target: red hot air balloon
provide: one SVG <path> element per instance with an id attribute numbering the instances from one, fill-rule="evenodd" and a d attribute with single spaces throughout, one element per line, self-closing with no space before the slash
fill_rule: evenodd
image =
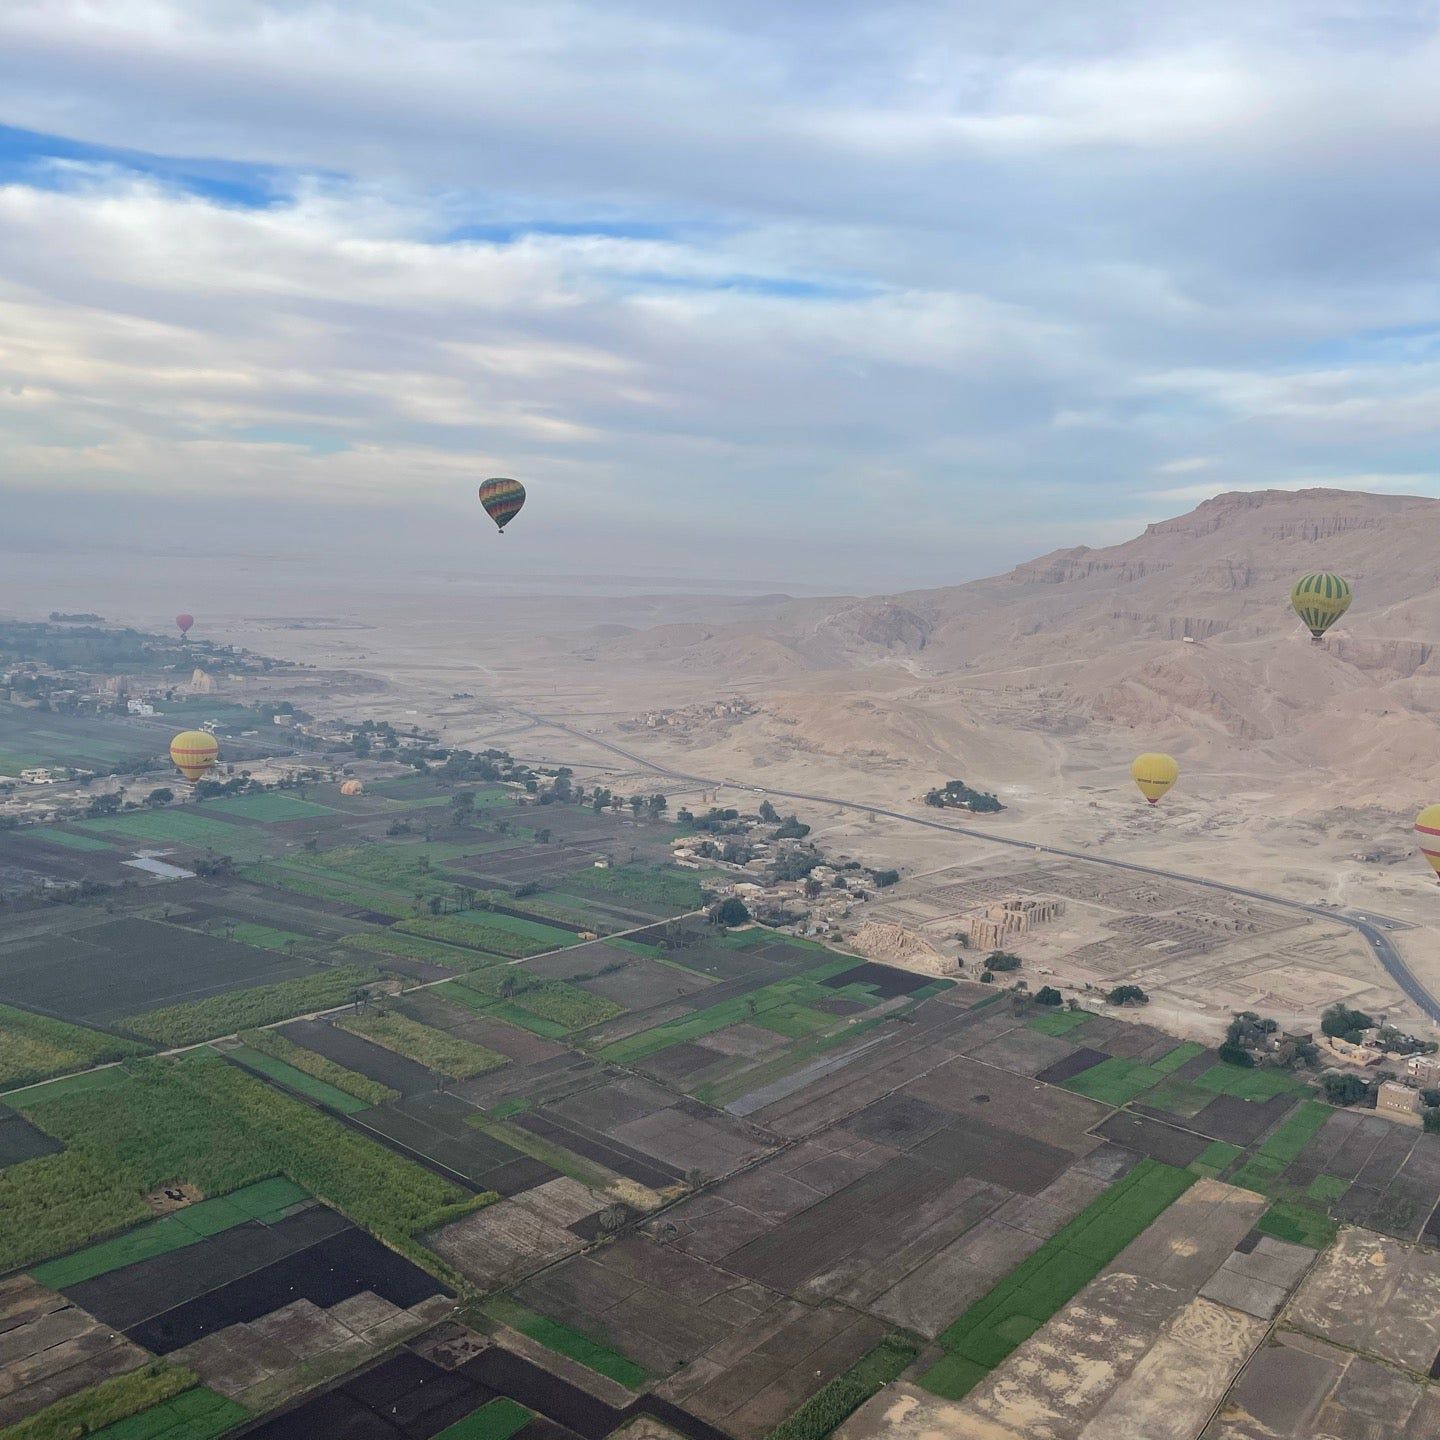
<path id="1" fill-rule="evenodd" d="M 194 623 L 194 617 L 188 613 L 182 612 L 175 617 L 175 622 L 181 633 L 183 638 L 187 637 L 189 631 L 192 627 Z"/>

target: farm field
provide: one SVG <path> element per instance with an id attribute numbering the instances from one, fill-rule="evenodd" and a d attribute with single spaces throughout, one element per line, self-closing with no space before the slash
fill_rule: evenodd
<path id="1" fill-rule="evenodd" d="M 0 915 L 0 1181 L 0 1425 L 10 1376 L 46 1370 L 58 1313 L 85 1327 L 86 1365 L 28 1381 L 68 1400 L 164 1361 L 188 1376 L 176 1393 L 138 1400 L 114 1440 L 253 1416 L 257 1436 L 404 1435 L 414 1440 L 604 1440 L 621 1426 L 660 1424 L 681 1440 L 824 1440 L 842 1424 L 848 1440 L 899 1395 L 950 1434 L 947 1405 L 999 1424 L 1001 1397 L 1037 1374 L 1027 1356 L 1068 1375 L 1055 1335 L 1113 1324 L 1161 1366 L 1180 1316 L 1223 1311 L 1224 1364 L 1181 1357 L 1221 1393 L 1245 1362 L 1236 1349 L 1356 1225 L 1398 1247 L 1439 1243 L 1440 1136 L 1323 1104 L 1306 1081 L 1273 1069 L 1242 1070 L 1131 1016 L 1037 1010 L 992 987 L 898 969 L 754 926 L 722 935 L 695 916 L 702 875 L 665 864 L 666 828 L 554 807 L 510 821 L 514 792 L 497 789 L 465 830 L 449 814 L 453 789 L 410 775 L 333 808 L 286 791 L 119 817 L 159 837 L 88 828 L 69 832 L 104 850 L 27 842 L 57 866 L 105 865 L 125 844 L 192 845 L 218 828 L 262 848 L 246 872 L 136 886 L 111 901 Z M 1111 1396 L 1119 1435 L 1137 1404 L 1123 1386 Z M 624 846 L 638 858 L 598 869 L 588 860 Z M 1067 1440 L 1080 1436 L 1064 1415 L 1044 1421 Z M 5 1330 L 11 1302 L 35 1317 Z M 1116 1275 L 1142 1297 L 1126 1309 Z M 194 1046 L 177 1058 L 135 1052 Z"/>
<path id="2" fill-rule="evenodd" d="M 273 846 L 262 830 L 230 824 L 194 813 L 199 806 L 136 812 L 101 819 L 76 822 L 76 829 L 95 836 L 114 837 L 116 841 L 136 845 L 182 845 L 194 849 L 226 854 L 239 861 L 257 859 Z"/>
<path id="3" fill-rule="evenodd" d="M 0 1090 L 19 1087 L 69 1071 L 84 1069 L 144 1052 L 148 1047 L 138 1042 L 40 1016 L 0 1004 Z"/>
<path id="4" fill-rule="evenodd" d="M 56 918 L 56 928 L 45 938 L 24 938 L 0 950 L 0 999 L 79 1022 L 110 1025 L 124 1016 L 313 974 L 316 967 L 308 961 L 148 919 L 115 918 L 80 911 Z"/>

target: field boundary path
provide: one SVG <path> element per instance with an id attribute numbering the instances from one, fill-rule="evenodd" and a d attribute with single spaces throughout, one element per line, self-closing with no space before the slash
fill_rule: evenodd
<path id="1" fill-rule="evenodd" d="M 1440 1001 L 1422 984 L 1398 951 L 1385 929 L 1413 927 L 1373 913 L 1347 913 L 1238 885 L 1129 861 L 988 832 L 849 799 L 758 786 L 726 777 L 706 777 L 676 770 L 554 718 L 519 710 L 521 716 L 603 749 L 663 777 L 710 788 L 723 786 L 748 790 L 779 798 L 842 807 L 983 842 L 1195 885 L 1282 907 L 1343 925 L 1359 933 L 1382 968 L 1431 1021 L 1440 1024 Z"/>

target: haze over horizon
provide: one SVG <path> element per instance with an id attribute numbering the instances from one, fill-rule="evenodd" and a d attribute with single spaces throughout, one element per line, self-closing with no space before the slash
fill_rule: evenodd
<path id="1" fill-rule="evenodd" d="M 0 444 L 9 549 L 36 554 L 112 544 L 147 554 L 304 557 L 319 570 L 386 563 L 376 580 L 465 565 L 503 585 L 547 569 L 657 583 L 871 593 L 959 582 L 1070 544 L 1113 544 L 1222 490 L 1320 486 L 1437 496 L 1434 225 L 1437 21 L 1427 5 L 1201 5 L 1178 17 L 1124 2 L 955 13 L 932 0 L 882 7 L 592 3 L 363 5 L 16 0 L 0 19 Z M 476 482 L 512 473 L 532 486 L 523 521 L 498 542 L 473 503 Z"/>

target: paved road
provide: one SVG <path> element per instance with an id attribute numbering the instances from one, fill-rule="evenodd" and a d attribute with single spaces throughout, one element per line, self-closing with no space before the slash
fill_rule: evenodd
<path id="1" fill-rule="evenodd" d="M 553 718 L 521 712 L 533 720 L 608 751 L 653 773 L 706 787 L 722 786 L 751 790 L 772 797 L 842 807 L 981 841 L 1199 886 L 1298 911 L 1350 927 L 1365 939 L 1376 959 L 1398 986 L 1433 1022 L 1440 1023 L 1440 1002 L 1422 985 L 1390 939 L 1389 930 L 1412 928 L 1404 922 L 1370 912 L 1350 912 L 1309 904 L 1241 886 L 1128 861 L 1044 844 L 846 799 L 749 785 L 726 777 L 706 777 L 675 770 Z"/>

